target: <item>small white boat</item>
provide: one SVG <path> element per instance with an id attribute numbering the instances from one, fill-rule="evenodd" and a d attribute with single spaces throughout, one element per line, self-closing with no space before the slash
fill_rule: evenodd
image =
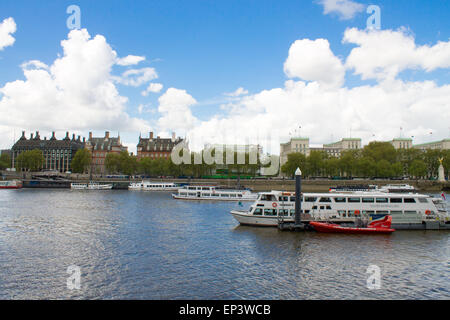
<path id="1" fill-rule="evenodd" d="M 112 189 L 113 185 L 111 184 L 103 184 L 91 182 L 89 183 L 71 183 L 71 189 L 78 190 L 108 190 Z"/>
<path id="2" fill-rule="evenodd" d="M 258 194 L 254 193 L 247 189 L 240 190 L 238 189 L 230 189 L 222 188 L 214 186 L 202 185 L 204 186 L 186 186 L 179 189 L 177 194 L 172 194 L 173 199 L 196 200 L 209 200 L 232 201 L 254 201 L 258 198 Z"/>
<path id="3" fill-rule="evenodd" d="M 128 188 L 129 190 L 146 191 L 176 191 L 180 187 L 178 184 L 174 183 L 164 182 L 159 182 L 144 181 L 136 183 L 131 183 Z"/>
<path id="4" fill-rule="evenodd" d="M 0 181 L 0 189 L 19 189 L 23 186 L 21 181 L 15 180 L 3 180 L 5 181 Z"/>

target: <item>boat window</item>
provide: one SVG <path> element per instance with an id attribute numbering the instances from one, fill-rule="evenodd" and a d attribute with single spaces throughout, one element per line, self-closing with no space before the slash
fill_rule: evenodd
<path id="1" fill-rule="evenodd" d="M 348 215 L 346 216 L 350 217 L 354 217 L 355 215 L 355 210 L 349 210 L 348 213 Z"/>
<path id="2" fill-rule="evenodd" d="M 212 196 L 215 197 L 219 197 L 219 194 L 213 193 Z"/>
<path id="3" fill-rule="evenodd" d="M 238 194 L 238 197 L 241 198 L 242 198 L 242 194 Z"/>
<path id="4" fill-rule="evenodd" d="M 264 209 L 264 215 L 267 216 L 276 216 L 277 214 L 277 209 Z"/>
<path id="5" fill-rule="evenodd" d="M 326 206 L 326 208 L 327 210 L 331 210 L 331 206 Z"/>
<path id="6" fill-rule="evenodd" d="M 363 211 L 363 214 L 367 214 L 368 215 L 373 214 L 376 212 L 374 211 Z"/>
<path id="7" fill-rule="evenodd" d="M 289 201 L 289 197 L 285 196 L 281 196 L 280 199 L 280 201 L 287 202 Z"/>
<path id="8" fill-rule="evenodd" d="M 388 198 L 376 198 L 376 202 L 379 203 L 387 203 L 388 202 Z"/>
<path id="9" fill-rule="evenodd" d="M 305 197 L 305 202 L 316 202 L 317 198 L 318 197 Z"/>
<path id="10" fill-rule="evenodd" d="M 312 209 L 314 210 L 318 208 L 317 206 L 313 206 Z"/>
<path id="11" fill-rule="evenodd" d="M 362 202 L 365 203 L 374 203 L 375 199 L 374 201 L 374 198 L 362 198 Z"/>
<path id="12" fill-rule="evenodd" d="M 270 194 L 264 194 L 262 195 L 261 196 L 261 201 L 276 201 L 276 199 L 274 195 Z"/>
<path id="13" fill-rule="evenodd" d="M 295 196 L 291 196 L 290 199 L 291 202 L 295 202 Z"/>
<path id="14" fill-rule="evenodd" d="M 428 203 L 428 199 L 426 198 L 418 198 L 419 202 L 422 203 Z"/>
<path id="15" fill-rule="evenodd" d="M 377 214 L 389 214 L 389 211 L 376 211 Z"/>
<path id="16" fill-rule="evenodd" d="M 415 211 L 404 211 L 405 214 L 417 214 L 417 212 Z"/>
<path id="17" fill-rule="evenodd" d="M 285 209 L 280 209 L 279 211 L 279 215 L 282 216 L 288 216 L 289 214 L 289 210 Z"/>
<path id="18" fill-rule="evenodd" d="M 201 190 L 209 190 L 209 187 L 202 187 Z"/>
<path id="19" fill-rule="evenodd" d="M 208 197 L 212 196 L 211 195 L 210 193 L 203 193 L 203 196 Z"/>
<path id="20" fill-rule="evenodd" d="M 344 210 L 339 210 L 337 211 L 340 216 L 346 216 L 346 211 Z"/>
<path id="21" fill-rule="evenodd" d="M 346 202 L 346 198 L 342 197 L 336 197 L 338 198 L 334 198 L 335 202 L 340 203 L 344 203 Z"/>
<path id="22" fill-rule="evenodd" d="M 390 202 L 393 203 L 402 203 L 402 198 L 390 198 Z"/>
<path id="23" fill-rule="evenodd" d="M 189 193 L 189 196 L 196 196 L 196 193 Z"/>
<path id="24" fill-rule="evenodd" d="M 229 197 L 229 195 L 227 194 L 220 194 L 220 197 Z"/>
<path id="25" fill-rule="evenodd" d="M 262 209 L 258 208 L 256 208 L 253 213 L 253 215 L 257 215 L 261 216 L 262 214 Z"/>
<path id="26" fill-rule="evenodd" d="M 230 194 L 230 197 L 236 197 L 236 194 Z"/>
<path id="27" fill-rule="evenodd" d="M 415 199 L 413 198 L 404 198 L 404 203 L 416 203 Z"/>
<path id="28" fill-rule="evenodd" d="M 326 203 L 331 202 L 331 198 L 327 197 L 321 197 L 319 202 L 328 202 Z"/>
<path id="29" fill-rule="evenodd" d="M 323 210 L 325 209 L 325 206 L 320 206 L 320 209 Z"/>
<path id="30" fill-rule="evenodd" d="M 402 211 L 391 211 L 391 213 L 390 211 L 391 215 L 401 215 L 402 213 Z"/>
<path id="31" fill-rule="evenodd" d="M 182 196 L 186 196 L 188 194 L 184 192 L 180 192 L 181 197 Z"/>
<path id="32" fill-rule="evenodd" d="M 304 210 L 304 213 L 309 214 L 310 212 L 310 210 Z"/>
<path id="33" fill-rule="evenodd" d="M 348 202 L 351 203 L 359 203 L 361 202 L 361 198 L 348 198 Z"/>

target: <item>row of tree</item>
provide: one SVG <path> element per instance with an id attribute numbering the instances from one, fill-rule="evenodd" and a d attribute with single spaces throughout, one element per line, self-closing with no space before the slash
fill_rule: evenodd
<path id="1" fill-rule="evenodd" d="M 402 149 L 396 150 L 390 143 L 380 142 L 373 142 L 361 149 L 357 150 L 348 150 L 343 152 L 340 158 L 330 157 L 326 152 L 316 151 L 312 151 L 308 157 L 300 153 L 293 153 L 288 155 L 288 161 L 282 166 L 281 171 L 287 176 L 292 176 L 296 168 L 301 167 L 304 177 L 363 177 L 368 178 L 381 177 L 385 178 L 402 177 L 407 176 L 417 178 L 434 178 L 438 176 L 439 160 L 443 157 L 443 163 L 447 177 L 450 170 L 450 150 L 431 150 L 423 151 L 416 149 Z"/>
<path id="2" fill-rule="evenodd" d="M 6 170 L 4 169 L 9 168 L 11 163 L 11 159 L 9 155 L 7 154 L 1 154 L 0 157 L 0 170 Z"/>

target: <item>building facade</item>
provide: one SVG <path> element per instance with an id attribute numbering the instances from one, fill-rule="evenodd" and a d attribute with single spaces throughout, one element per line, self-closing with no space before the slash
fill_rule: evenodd
<path id="1" fill-rule="evenodd" d="M 306 138 L 299 137 L 295 138 L 291 138 L 289 142 L 280 144 L 280 166 L 282 166 L 286 163 L 288 159 L 288 155 L 291 153 L 301 153 L 305 155 L 305 156 L 309 156 L 310 151 L 310 147 L 309 138 Z"/>
<path id="2" fill-rule="evenodd" d="M 395 149 L 411 149 L 413 146 L 413 140 L 410 138 L 396 138 L 389 142 L 394 146 Z"/>
<path id="3" fill-rule="evenodd" d="M 105 162 L 107 154 L 114 153 L 118 154 L 123 151 L 128 152 L 128 148 L 122 145 L 119 134 L 117 137 L 110 137 L 110 132 L 106 131 L 104 137 L 93 137 L 92 132 L 89 132 L 89 138 L 86 143 L 85 148 L 91 152 L 92 158 L 92 165 L 91 169 L 93 173 L 98 173 L 102 174 L 106 172 L 105 166 Z"/>
<path id="4" fill-rule="evenodd" d="M 81 140 L 79 135 L 76 140 L 74 133 L 72 136 L 72 140 L 69 136 L 69 132 L 66 132 L 66 137 L 59 141 L 55 136 L 55 132 L 53 132 L 50 139 L 45 138 L 42 140 L 37 130 L 35 137 L 31 132 L 29 140 L 25 136 L 25 131 L 23 131 L 21 137 L 13 146 L 11 150 L 11 155 L 13 167 L 16 167 L 17 163 L 17 157 L 23 152 L 37 149 L 42 151 L 44 157 L 43 170 L 55 170 L 61 172 L 66 172 L 71 170 L 71 163 L 73 158 L 78 150 L 84 148 L 85 143 L 85 139 Z"/>
<path id="5" fill-rule="evenodd" d="M 181 137 L 176 138 L 175 133 L 172 133 L 172 138 L 162 138 L 158 135 L 155 139 L 153 132 L 149 132 L 149 138 L 145 138 L 139 137 L 139 142 L 137 146 L 137 160 L 139 161 L 144 158 L 157 159 L 170 159 L 171 153 L 174 147 L 179 143 L 183 141 Z"/>
<path id="6" fill-rule="evenodd" d="M 444 139 L 440 141 L 439 141 L 422 144 L 416 145 L 413 146 L 413 148 L 419 149 L 423 151 L 430 150 L 450 150 L 450 139 Z"/>

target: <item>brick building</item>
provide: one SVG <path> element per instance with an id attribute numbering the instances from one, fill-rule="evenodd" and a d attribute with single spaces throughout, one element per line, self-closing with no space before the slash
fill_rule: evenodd
<path id="1" fill-rule="evenodd" d="M 74 133 L 72 136 L 72 140 L 69 136 L 69 132 L 66 132 L 66 137 L 59 141 L 55 136 L 55 132 L 53 132 L 50 139 L 45 138 L 42 140 L 37 130 L 35 137 L 31 132 L 29 140 L 25 136 L 25 131 L 23 131 L 21 137 L 13 146 L 11 150 L 11 155 L 13 166 L 15 167 L 17 163 L 17 157 L 23 152 L 37 149 L 42 151 L 44 157 L 43 170 L 56 170 L 60 172 L 71 171 L 71 162 L 76 152 L 80 149 L 84 148 L 85 143 L 85 139 L 81 140 L 79 135 L 76 140 Z"/>
<path id="2" fill-rule="evenodd" d="M 157 158 L 169 159 L 174 146 L 183 141 L 180 137 L 176 138 L 175 133 L 172 133 L 172 138 L 160 138 L 158 135 L 155 139 L 153 132 L 150 131 L 149 138 L 145 138 L 139 137 L 139 142 L 137 146 L 137 157 L 138 161 L 144 158 L 159 159 Z"/>
<path id="3" fill-rule="evenodd" d="M 128 152 L 128 148 L 122 145 L 119 134 L 118 137 L 110 137 L 110 134 L 107 130 L 104 137 L 93 137 L 91 132 L 89 132 L 89 138 L 86 144 L 85 148 L 91 152 L 92 156 L 92 173 L 105 173 L 105 162 L 107 154 L 112 153 L 119 153 L 123 151 Z"/>

